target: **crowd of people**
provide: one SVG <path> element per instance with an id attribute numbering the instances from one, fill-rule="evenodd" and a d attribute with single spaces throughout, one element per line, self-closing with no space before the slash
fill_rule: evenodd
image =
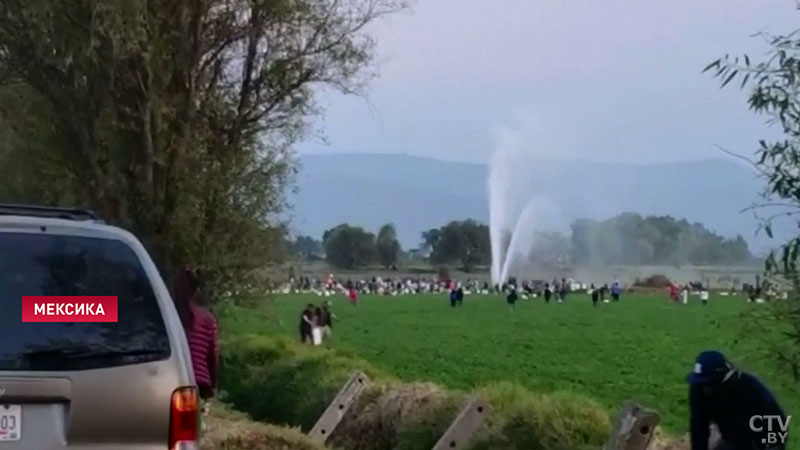
<path id="1" fill-rule="evenodd" d="M 440 280 L 434 277 L 383 277 L 377 276 L 367 279 L 335 279 L 332 274 L 323 279 L 311 277 L 292 278 L 273 291 L 273 293 L 315 293 L 319 295 L 333 295 L 345 291 L 349 293 L 354 290 L 356 294 L 399 295 L 442 293 L 449 292 L 452 282 Z M 481 283 L 477 280 L 469 279 L 458 283 L 464 290 L 473 293 L 490 293 L 491 288 L 488 282 Z"/>
<path id="2" fill-rule="evenodd" d="M 349 293 L 393 296 L 399 295 L 448 293 L 455 289 L 460 289 L 464 295 L 475 295 L 505 294 L 515 289 L 522 298 L 544 296 L 548 302 L 554 296 L 563 301 L 569 292 L 586 290 L 588 286 L 572 279 L 555 279 L 551 282 L 539 280 L 518 280 L 513 277 L 501 284 L 495 284 L 471 278 L 465 280 L 441 279 L 437 277 L 383 277 L 377 276 L 366 279 L 336 279 L 332 274 L 323 279 L 311 277 L 292 278 L 270 291 L 274 293 L 288 294 L 299 293 L 313 293 L 323 296 L 335 295 L 343 292 Z"/>
<path id="3" fill-rule="evenodd" d="M 692 373 L 688 376 L 691 444 L 694 450 L 708 450 L 709 426 L 715 424 L 721 436 L 715 450 L 754 448 L 774 450 L 785 450 L 789 419 L 770 390 L 753 375 L 739 371 L 718 351 L 705 351 L 697 357 Z M 542 283 L 511 279 L 503 285 L 491 287 L 486 283 L 482 286 L 472 279 L 464 283 L 419 279 L 383 280 L 377 277 L 365 282 L 335 282 L 331 275 L 322 285 L 314 287 L 329 292 L 342 291 L 353 305 L 357 304 L 359 293 L 402 293 L 449 292 L 452 307 L 462 306 L 467 289 L 479 292 L 505 293 L 513 311 L 516 300 L 523 296 L 543 296 L 546 303 L 553 299 L 563 303 L 575 283 L 565 279 Z M 217 387 L 218 359 L 217 320 L 201 303 L 201 283 L 196 273 L 186 266 L 175 279 L 172 296 L 187 337 L 196 381 L 203 404 L 203 417 L 208 413 L 207 402 L 214 397 Z M 330 301 L 325 301 L 320 306 L 308 303 L 301 313 L 299 328 L 301 341 L 313 345 L 321 345 L 324 337 L 331 337 L 336 316 L 332 313 Z M 611 301 L 619 301 L 622 286 L 616 281 L 609 285 L 582 287 L 591 297 L 593 305 L 606 301 L 605 296 L 610 294 Z M 781 429 L 774 433 L 752 426 L 754 417 L 775 417 L 780 419 Z M 673 301 L 678 301 L 678 292 L 682 292 L 684 301 L 690 290 L 708 293 L 702 286 L 678 286 L 673 283 L 670 287 L 670 295 Z M 746 291 L 751 299 L 758 294 L 754 288 Z M 312 289 L 312 279 L 302 282 Z"/>

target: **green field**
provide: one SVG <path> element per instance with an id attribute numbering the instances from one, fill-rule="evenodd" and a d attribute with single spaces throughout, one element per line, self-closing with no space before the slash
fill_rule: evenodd
<path id="1" fill-rule="evenodd" d="M 681 433 L 687 429 L 686 376 L 697 353 L 705 349 L 721 349 L 742 368 L 756 373 L 772 388 L 789 414 L 800 411 L 800 400 L 789 389 L 790 377 L 770 371 L 770 365 L 756 359 L 753 342 L 741 337 L 739 315 L 745 308 L 765 305 L 747 305 L 741 297 L 713 297 L 706 307 L 695 301 L 687 305 L 671 305 L 664 296 L 626 296 L 617 304 L 603 304 L 594 308 L 586 295 L 573 294 L 564 304 L 545 304 L 540 300 L 521 300 L 513 314 L 500 296 L 468 296 L 461 308 L 452 309 L 445 294 L 391 297 L 362 296 L 358 306 L 350 306 L 344 296 L 330 297 L 339 320 L 334 329 L 335 337 L 325 345 L 354 354 L 402 379 L 432 381 L 455 389 L 469 389 L 497 381 L 513 381 L 539 392 L 566 391 L 592 397 L 613 410 L 630 397 L 663 413 L 662 423 L 669 431 Z M 245 333 L 297 335 L 300 311 L 307 302 L 318 303 L 325 299 L 314 295 L 291 295 L 253 300 L 253 306 L 233 308 L 224 313 L 221 324 L 223 336 Z"/>

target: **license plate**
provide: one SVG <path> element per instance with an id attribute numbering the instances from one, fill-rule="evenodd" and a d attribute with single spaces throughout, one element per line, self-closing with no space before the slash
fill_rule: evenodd
<path id="1" fill-rule="evenodd" d="M 21 405 L 9 405 L 0 405 L 0 442 L 5 441 L 18 441 L 21 437 Z"/>

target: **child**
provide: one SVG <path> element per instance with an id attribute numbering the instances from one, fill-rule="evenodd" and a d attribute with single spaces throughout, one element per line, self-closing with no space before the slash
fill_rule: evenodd
<path id="1" fill-rule="evenodd" d="M 599 290 L 595 288 L 593 284 L 591 286 L 591 297 L 593 306 L 597 306 L 599 299 L 600 294 Z"/>
<path id="2" fill-rule="evenodd" d="M 457 292 L 454 288 L 450 290 L 450 294 L 449 294 L 451 305 L 452 307 L 456 307 L 457 299 Z"/>

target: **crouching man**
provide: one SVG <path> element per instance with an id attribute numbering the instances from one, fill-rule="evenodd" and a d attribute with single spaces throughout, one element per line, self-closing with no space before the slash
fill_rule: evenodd
<path id="1" fill-rule="evenodd" d="M 785 414 L 768 388 L 755 376 L 736 370 L 719 351 L 705 351 L 697 357 L 693 373 L 688 376 L 691 438 L 692 450 L 709 450 L 710 424 L 716 424 L 722 438 L 715 445 L 713 450 L 785 450 L 787 445 L 789 418 Z"/>

